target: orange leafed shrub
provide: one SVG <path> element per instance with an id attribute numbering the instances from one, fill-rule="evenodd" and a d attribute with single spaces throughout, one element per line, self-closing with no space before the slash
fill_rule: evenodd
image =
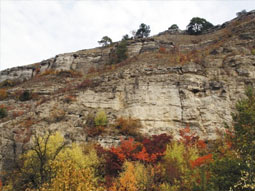
<path id="1" fill-rule="evenodd" d="M 40 72 L 40 68 L 38 66 L 35 70 L 36 75 L 38 75 Z"/>
<path id="2" fill-rule="evenodd" d="M 129 140 L 124 140 L 122 141 L 120 146 L 115 148 L 116 147 L 112 147 L 111 149 L 111 152 L 116 154 L 120 160 L 124 161 L 124 160 L 129 158 L 130 159 L 135 159 L 135 156 L 134 155 L 136 150 L 139 145 L 139 143 L 134 142 L 134 139 L 132 138 L 127 139 Z"/>
<path id="3" fill-rule="evenodd" d="M 66 103 L 70 103 L 77 100 L 76 99 L 74 96 L 70 95 L 69 95 L 65 97 L 63 101 Z"/>
<path id="4" fill-rule="evenodd" d="M 197 143 L 197 147 L 201 149 L 205 149 L 207 147 L 206 143 L 202 140 L 198 140 Z"/>
<path id="5" fill-rule="evenodd" d="M 48 69 L 44 71 L 40 74 L 41 76 L 50 75 L 56 74 L 56 71 L 51 69 Z"/>
<path id="6" fill-rule="evenodd" d="M 188 126 L 185 128 L 180 130 L 179 133 L 182 138 L 181 141 L 187 146 L 193 146 L 195 142 L 196 142 L 200 139 L 199 138 L 198 136 L 195 136 L 195 133 L 191 133 L 190 129 Z"/>
<path id="7" fill-rule="evenodd" d="M 120 117 L 122 118 L 118 118 L 115 123 L 115 127 L 119 130 L 120 134 L 125 135 L 127 135 L 135 137 L 139 137 L 140 133 L 139 134 L 139 130 L 142 126 L 139 120 L 130 118 L 124 118 Z"/>
<path id="8" fill-rule="evenodd" d="M 199 167 L 204 164 L 207 164 L 213 161 L 212 155 L 213 156 L 212 154 L 209 154 L 201 157 L 200 157 L 193 161 L 190 161 L 191 165 L 192 168 Z"/>
<path id="9" fill-rule="evenodd" d="M 88 73 L 92 73 L 96 72 L 96 69 L 92 66 L 91 66 L 88 71 Z"/>
<path id="10" fill-rule="evenodd" d="M 24 114 L 24 111 L 13 111 L 12 114 L 13 118 L 19 117 L 20 116 Z"/>
<path id="11" fill-rule="evenodd" d="M 113 183 L 112 187 L 108 190 L 113 191 L 138 191 L 137 184 L 137 182 L 135 174 L 135 166 L 130 162 L 126 162 L 124 165 L 125 171 L 123 171 L 120 175 L 120 176 L 115 183 Z"/>
<path id="12" fill-rule="evenodd" d="M 164 47 L 160 47 L 159 49 L 159 53 L 166 53 L 166 48 Z"/>
<path id="13" fill-rule="evenodd" d="M 0 89 L 0 100 L 3 100 L 7 98 L 7 93 L 5 89 Z"/>
<path id="14" fill-rule="evenodd" d="M 88 136 L 93 137 L 98 136 L 104 133 L 105 131 L 105 130 L 104 126 L 94 126 L 96 127 L 89 128 L 87 131 Z"/>

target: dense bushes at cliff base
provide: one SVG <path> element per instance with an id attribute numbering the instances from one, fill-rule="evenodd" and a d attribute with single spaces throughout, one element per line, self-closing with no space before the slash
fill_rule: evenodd
<path id="1" fill-rule="evenodd" d="M 202 140 L 192 132 L 191 127 L 184 128 L 179 131 L 180 140 L 175 140 L 169 135 L 165 134 L 157 135 L 139 140 L 129 137 L 123 138 L 118 146 L 113 146 L 109 148 L 104 148 L 98 145 L 87 145 L 67 144 L 60 133 L 54 133 L 50 132 L 43 136 L 34 135 L 34 145 L 18 158 L 16 160 L 17 164 L 15 169 L 5 174 L 3 181 L 3 190 L 10 191 L 14 190 L 53 191 L 63 190 L 78 191 L 96 190 L 123 191 L 205 191 L 251 191 L 255 189 L 254 152 L 255 145 L 254 141 L 255 105 L 255 93 L 253 89 L 248 89 L 246 99 L 243 99 L 236 104 L 237 111 L 233 118 L 234 120 L 233 127 L 229 127 L 225 132 L 218 140 L 206 142 Z M 94 122 L 98 125 L 104 125 L 105 121 L 105 115 L 98 114 L 98 118 Z M 127 129 L 132 122 L 122 119 L 117 123 Z"/>

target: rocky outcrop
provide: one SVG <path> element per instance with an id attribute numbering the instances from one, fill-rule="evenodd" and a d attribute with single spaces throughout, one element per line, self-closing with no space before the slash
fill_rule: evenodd
<path id="1" fill-rule="evenodd" d="M 143 126 L 142 133 L 149 135 L 165 133 L 171 133 L 177 137 L 179 129 L 190 126 L 191 130 L 204 139 L 215 139 L 218 131 L 223 129 L 225 123 L 231 124 L 232 120 L 231 113 L 235 111 L 235 103 L 244 96 L 245 87 L 255 84 L 255 40 L 254 36 L 255 30 L 255 13 L 248 13 L 246 15 L 235 19 L 214 31 L 200 36 L 193 36 L 182 34 L 173 34 L 165 33 L 146 39 L 137 39 L 128 41 L 128 49 L 129 61 L 117 68 L 99 74 L 91 71 L 109 66 L 109 56 L 116 47 L 116 43 L 111 46 L 79 51 L 72 53 L 62 54 L 50 59 L 32 65 L 5 70 L 0 72 L 0 81 L 18 79 L 25 82 L 7 90 L 8 98 L 2 101 L 1 104 L 8 106 L 9 117 L 0 121 L 1 150 L 0 157 L 0 164 L 5 164 L 29 145 L 31 135 L 34 131 L 42 133 L 46 130 L 59 130 L 68 140 L 81 142 L 91 140 L 84 129 L 90 113 L 95 114 L 100 107 L 106 111 L 110 124 L 118 117 L 132 117 L 140 120 Z M 37 73 L 41 73 L 46 70 L 71 70 L 83 73 L 83 77 L 73 78 L 59 75 L 36 77 Z M 111 134 L 93 139 L 105 146 L 118 143 L 120 138 Z M 22 102 L 17 99 L 18 93 L 26 88 L 38 96 L 26 102 Z M 86 83 L 80 88 L 81 83 Z"/>

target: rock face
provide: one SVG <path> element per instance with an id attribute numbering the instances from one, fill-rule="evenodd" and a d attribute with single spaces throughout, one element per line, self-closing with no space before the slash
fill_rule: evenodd
<path id="1" fill-rule="evenodd" d="M 11 160 L 31 143 L 30 137 L 34 131 L 41 132 L 48 130 L 60 130 L 66 138 L 72 141 L 87 141 L 91 139 L 84 130 L 89 114 L 96 112 L 100 107 L 106 111 L 110 124 L 118 117 L 132 117 L 140 120 L 143 125 L 142 133 L 150 135 L 165 133 L 173 133 L 177 138 L 179 129 L 188 126 L 201 137 L 205 139 L 215 139 L 218 131 L 224 127 L 224 123 L 231 124 L 232 120 L 231 113 L 234 112 L 235 103 L 244 96 L 245 87 L 255 84 L 255 12 L 250 12 L 221 26 L 217 26 L 213 31 L 199 36 L 192 36 L 181 33 L 173 34 L 166 32 L 147 39 L 137 39 L 128 41 L 128 60 L 124 63 L 109 66 L 109 56 L 116 47 L 117 43 L 111 46 L 58 55 L 53 58 L 32 65 L 5 70 L 0 72 L 0 82 L 17 79 L 25 82 L 11 88 L 7 90 L 8 95 L 7 99 L 2 100 L 0 104 L 8 106 L 8 117 L 0 121 L 1 150 L 0 157 L 1 170 L 8 168 L 9 160 Z M 107 135 L 95 138 L 105 147 L 119 142 L 118 136 Z M 37 96 L 31 100 L 22 102 L 17 99 L 17 93 L 25 89 L 30 90 Z M 76 78 L 71 77 L 62 71 L 71 71 L 80 71 L 85 76 Z M 47 70 L 60 71 L 58 75 L 37 76 Z"/>

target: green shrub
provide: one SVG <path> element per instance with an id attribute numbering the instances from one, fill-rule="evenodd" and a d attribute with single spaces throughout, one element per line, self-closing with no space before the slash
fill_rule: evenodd
<path id="1" fill-rule="evenodd" d="M 117 46 L 116 49 L 111 52 L 110 57 L 110 64 L 115 64 L 127 59 L 127 42 L 126 40 L 122 40 Z"/>
<path id="2" fill-rule="evenodd" d="M 213 24 L 212 24 L 206 20 L 202 18 L 196 17 L 194 17 L 194 19 L 193 17 L 187 27 L 187 30 L 188 34 L 193 35 L 198 35 L 202 33 L 204 31 L 208 29 L 213 27 Z"/>
<path id="3" fill-rule="evenodd" d="M 215 191 L 228 190 L 230 190 L 230 188 L 234 189 L 235 184 L 237 183 L 241 176 L 241 170 L 243 165 L 241 160 L 235 157 L 235 158 L 230 156 L 226 156 L 222 158 L 220 158 L 215 160 L 211 166 L 211 171 L 212 175 L 211 178 L 211 182 L 213 186 Z"/>
<path id="4" fill-rule="evenodd" d="M 120 62 L 126 59 L 127 57 L 127 44 L 126 40 L 122 40 L 118 45 L 116 51 L 117 58 L 117 62 Z"/>
<path id="5" fill-rule="evenodd" d="M 3 117 L 7 117 L 7 112 L 5 108 L 0 108 L 0 119 L 5 118 Z"/>
<path id="6" fill-rule="evenodd" d="M 127 34 L 123 36 L 122 39 L 123 40 L 131 40 L 132 38 L 128 36 L 130 35 Z"/>
<path id="7" fill-rule="evenodd" d="M 167 29 L 172 30 L 178 30 L 179 28 L 177 24 L 174 24 L 172 25 Z"/>
<path id="8" fill-rule="evenodd" d="M 255 143 L 254 139 L 255 135 L 255 89 L 251 87 L 250 87 L 246 90 L 246 94 L 247 98 L 239 101 L 236 106 L 237 112 L 234 116 L 233 114 L 233 119 L 234 123 L 233 128 L 235 135 L 236 136 L 231 137 L 235 147 L 242 160 L 242 163 L 246 165 L 246 169 L 243 169 L 243 173 L 246 174 L 244 178 L 246 179 L 242 186 L 244 188 L 248 188 L 246 189 L 247 191 L 249 187 L 246 186 L 250 185 L 251 187 L 255 186 L 255 178 L 254 180 L 255 174 Z M 250 190 L 254 190 L 254 187 L 253 189 Z"/>
<path id="9" fill-rule="evenodd" d="M 104 110 L 100 109 L 102 110 L 99 110 L 96 114 L 94 121 L 95 121 L 95 125 L 98 126 L 106 126 L 108 122 L 107 117 L 107 116 Z"/>
<path id="10" fill-rule="evenodd" d="M 32 95 L 31 92 L 30 92 L 27 90 L 23 91 L 23 93 L 19 96 L 19 100 L 22 101 L 27 101 L 31 99 L 32 99 Z"/>
<path id="11" fill-rule="evenodd" d="M 151 31 L 150 28 L 150 26 L 143 23 L 138 27 L 140 28 L 136 31 L 135 36 L 135 38 L 143 38 L 148 37 Z"/>
<path id="12" fill-rule="evenodd" d="M 103 46 L 107 46 L 112 44 L 112 39 L 110 37 L 106 36 L 102 37 L 103 38 L 99 41 L 98 42 L 99 44 Z"/>

